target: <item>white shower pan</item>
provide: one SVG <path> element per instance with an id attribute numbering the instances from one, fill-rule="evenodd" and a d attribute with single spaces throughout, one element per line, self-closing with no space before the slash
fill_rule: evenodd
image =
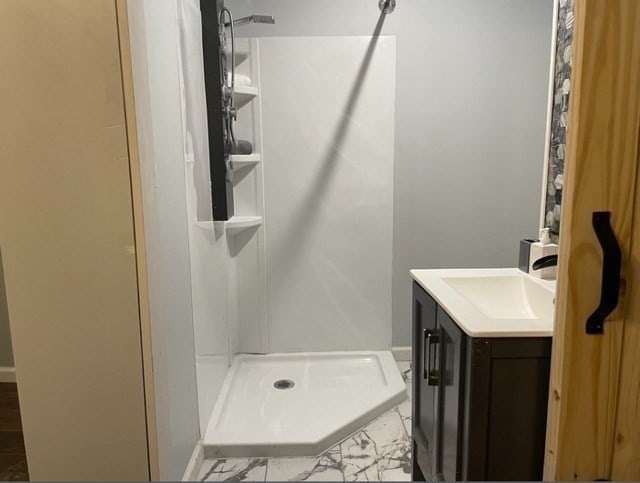
<path id="1" fill-rule="evenodd" d="M 373 419 L 406 399 L 406 387 L 391 352 L 340 352 L 251 355 L 239 355 L 234 358 L 203 438 L 205 458 L 233 457 L 315 456 L 330 448 Z"/>

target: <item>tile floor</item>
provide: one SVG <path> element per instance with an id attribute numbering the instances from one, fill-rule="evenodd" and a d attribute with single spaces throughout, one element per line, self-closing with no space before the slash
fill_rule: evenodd
<path id="1" fill-rule="evenodd" d="M 411 420 L 411 371 L 409 362 L 399 362 L 398 365 L 407 385 L 409 399 L 397 407 L 384 414 L 344 441 L 317 457 L 279 458 L 234 458 L 211 460 L 205 460 L 199 479 L 203 481 L 402 481 L 411 481 L 411 445 L 410 440 Z"/>

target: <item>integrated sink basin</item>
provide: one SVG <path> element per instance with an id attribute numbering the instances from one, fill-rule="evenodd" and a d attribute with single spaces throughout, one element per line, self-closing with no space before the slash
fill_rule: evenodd
<path id="1" fill-rule="evenodd" d="M 507 269 L 479 269 L 411 270 L 412 278 L 425 289 L 468 335 L 476 337 L 528 337 L 551 336 L 553 329 L 555 282 L 537 279 L 515 268 Z"/>
<path id="2" fill-rule="evenodd" d="M 537 319 L 553 317 L 554 306 L 553 302 L 554 292 L 534 281 L 529 277 L 515 275 L 509 276 L 495 276 L 491 277 L 477 276 L 443 278 L 444 282 L 451 286 L 489 318 L 502 319 Z"/>

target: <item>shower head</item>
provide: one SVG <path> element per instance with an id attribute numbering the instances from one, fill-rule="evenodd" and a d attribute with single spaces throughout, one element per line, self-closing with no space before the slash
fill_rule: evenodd
<path id="1" fill-rule="evenodd" d="M 257 23 L 270 24 L 275 24 L 275 17 L 273 16 L 261 15 L 255 15 L 251 17 L 253 22 Z"/>
<path id="2" fill-rule="evenodd" d="M 275 17 L 271 16 L 263 15 L 252 15 L 250 16 L 244 17 L 234 20 L 233 23 L 234 26 L 240 26 L 245 25 L 250 23 L 269 24 L 275 24 Z M 231 26 L 228 22 L 225 26 Z"/>

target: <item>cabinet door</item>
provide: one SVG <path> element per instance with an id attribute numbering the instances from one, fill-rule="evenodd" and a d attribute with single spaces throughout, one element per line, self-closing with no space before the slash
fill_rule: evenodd
<path id="1" fill-rule="evenodd" d="M 437 376 L 435 372 L 438 354 L 436 314 L 437 308 L 436 302 L 418 285 L 414 283 L 413 320 L 413 366 L 414 370 L 413 383 L 413 413 L 412 417 L 413 437 L 427 448 L 430 461 L 425 464 L 421 464 L 423 472 L 431 477 L 431 470 L 436 454 L 436 403 L 438 396 Z"/>
<path id="2" fill-rule="evenodd" d="M 438 480 L 452 481 L 461 479 L 461 462 L 464 402 L 463 398 L 466 336 L 441 307 L 437 307 L 437 320 L 439 328 L 439 383 L 440 387 L 439 392 L 437 428 L 439 434 L 437 446 L 436 475 Z"/>

